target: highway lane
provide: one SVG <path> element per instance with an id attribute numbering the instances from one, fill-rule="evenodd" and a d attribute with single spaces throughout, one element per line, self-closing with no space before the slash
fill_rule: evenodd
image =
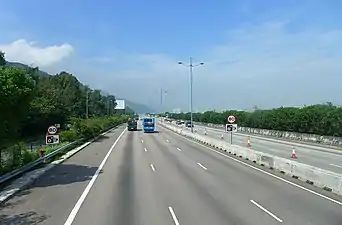
<path id="1" fill-rule="evenodd" d="M 166 129 L 162 129 L 164 140 L 169 140 L 168 145 L 172 146 L 169 151 L 181 158 L 187 158 L 189 165 L 191 160 L 193 165 L 199 163 L 205 167 L 203 170 L 207 177 L 200 176 L 196 177 L 195 173 L 191 173 L 192 179 L 202 179 L 202 182 L 198 180 L 198 185 L 208 192 L 215 198 L 216 204 L 220 204 L 221 208 L 225 208 L 227 212 L 237 215 L 243 215 L 242 224 L 274 224 L 265 219 L 273 218 L 276 222 L 280 222 L 273 217 L 264 217 L 264 214 L 259 215 L 255 212 L 255 208 L 249 206 L 246 202 L 251 202 L 253 207 L 257 203 L 270 211 L 286 224 L 339 224 L 342 222 L 341 205 L 325 200 L 320 197 L 277 179 L 241 164 L 237 163 L 206 147 L 180 137 L 176 136 Z M 249 215 L 254 222 L 248 223 Z M 228 204 L 234 202 L 234 207 Z M 234 208 L 233 212 L 231 207 Z"/>
<path id="2" fill-rule="evenodd" d="M 257 138 L 251 135 L 250 138 L 251 144 L 251 148 L 257 151 L 263 152 L 284 158 L 291 158 L 292 150 L 295 146 L 295 150 L 298 157 L 296 161 L 338 173 L 342 173 L 342 150 L 340 154 L 327 152 L 332 149 L 320 147 L 328 151 L 321 151 L 316 149 L 316 146 L 311 146 L 308 144 L 293 145 L 290 141 L 285 141 L 282 143 L 275 142 L 271 140 Z M 231 141 L 230 135 L 222 130 L 195 125 L 195 129 L 197 133 L 205 135 L 205 128 L 207 132 L 207 136 L 218 139 L 221 139 L 221 135 L 229 144 Z M 233 136 L 233 144 L 241 146 L 246 147 L 247 145 L 248 136 L 235 133 Z M 178 125 L 172 124 L 176 126 Z"/>
<path id="3" fill-rule="evenodd" d="M 0 207 L 0 224 L 37 224 L 58 225 L 63 224 L 83 190 L 84 190 L 111 146 L 125 128 L 125 126 L 122 126 L 110 132 L 103 137 L 88 146 L 63 163 L 53 168 L 41 177 L 30 187 L 23 191 Z"/>
<path id="4" fill-rule="evenodd" d="M 107 139 L 93 144 L 67 161 L 66 165 L 91 166 L 92 170 L 80 172 L 76 170 L 66 171 L 58 167 L 42 178 L 26 193 L 12 199 L 0 210 L 0 224 L 47 224 L 82 225 L 86 224 L 131 225 L 141 224 L 145 225 L 200 224 L 231 225 L 241 224 L 248 225 L 301 224 L 320 225 L 325 224 L 338 225 L 342 223 L 342 205 L 327 200 L 280 180 L 223 156 L 205 147 L 185 139 L 165 129 L 158 127 L 162 131 L 158 134 L 147 134 L 140 132 L 125 132 L 118 141 L 120 130 L 108 135 Z M 50 180 L 54 175 L 58 181 L 52 184 Z"/>

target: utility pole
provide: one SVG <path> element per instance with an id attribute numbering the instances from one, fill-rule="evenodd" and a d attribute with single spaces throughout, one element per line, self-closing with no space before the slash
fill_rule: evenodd
<path id="1" fill-rule="evenodd" d="M 110 109 L 109 105 L 110 105 L 109 99 L 107 96 L 107 113 L 109 117 L 110 113 Z"/>
<path id="2" fill-rule="evenodd" d="M 88 97 L 89 93 L 87 89 L 86 96 L 86 118 L 88 119 L 89 114 L 88 116 L 89 112 L 89 105 L 88 100 L 89 102 L 89 95 Z"/>
<path id="3" fill-rule="evenodd" d="M 198 64 L 194 65 L 193 63 L 193 59 L 194 58 L 190 57 L 189 64 L 187 65 L 182 62 L 178 62 L 178 64 L 183 65 L 187 67 L 189 67 L 190 73 L 190 115 L 191 129 L 192 134 L 193 132 L 193 68 L 195 67 L 204 65 L 204 63 L 202 62 Z"/>
<path id="4" fill-rule="evenodd" d="M 161 88 L 160 93 L 160 99 L 161 113 L 163 113 L 163 88 Z"/>

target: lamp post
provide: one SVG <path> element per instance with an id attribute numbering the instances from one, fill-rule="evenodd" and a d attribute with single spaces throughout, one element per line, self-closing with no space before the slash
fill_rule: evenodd
<path id="1" fill-rule="evenodd" d="M 161 88 L 160 93 L 160 99 L 161 109 L 161 113 L 164 113 L 164 107 L 163 107 L 165 104 L 165 100 L 168 90 L 166 89 Z"/>
<path id="2" fill-rule="evenodd" d="M 191 56 L 190 59 L 189 64 L 185 64 L 182 62 L 178 62 L 179 65 L 183 65 L 184 66 L 189 67 L 190 73 L 190 115 L 191 129 L 192 134 L 193 132 L 193 68 L 195 67 L 204 65 L 204 63 L 202 62 L 194 65 L 193 63 L 193 59 Z"/>

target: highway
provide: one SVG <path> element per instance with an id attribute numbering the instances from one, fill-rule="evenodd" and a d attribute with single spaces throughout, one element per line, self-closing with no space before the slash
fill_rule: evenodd
<path id="1" fill-rule="evenodd" d="M 328 152 L 332 150 L 329 147 L 320 146 L 322 147 L 313 146 L 309 144 L 301 143 L 299 146 L 298 143 L 295 144 L 289 140 L 282 140 L 282 143 L 276 142 L 272 138 L 262 137 L 262 138 L 252 135 L 250 135 L 251 148 L 257 151 L 263 152 L 284 158 L 291 158 L 292 150 L 295 146 L 295 150 L 298 157 L 296 161 L 331 171 L 342 174 L 342 149 L 340 154 Z M 223 129 L 212 128 L 196 125 L 195 124 L 194 130 L 198 133 L 204 135 L 206 129 L 208 138 L 209 137 L 220 139 L 223 134 L 223 139 L 230 143 L 231 141 L 230 134 L 226 133 Z M 248 135 L 237 133 L 233 133 L 233 144 L 241 146 L 246 147 L 248 138 Z M 335 152 L 338 150 L 333 150 Z M 174 124 L 175 126 L 179 125 Z"/>
<path id="2" fill-rule="evenodd" d="M 261 171 L 252 166 L 248 166 L 222 153 L 186 139 L 159 126 L 159 133 L 147 134 L 140 131 L 129 132 L 120 127 L 86 148 L 62 164 L 57 166 L 37 180 L 32 186 L 7 202 L 2 206 L 0 214 L 0 224 L 99 225 L 228 225 L 273 225 L 277 224 L 308 225 L 342 225 L 342 203 L 321 197 L 315 192 L 311 192 L 283 179 Z"/>

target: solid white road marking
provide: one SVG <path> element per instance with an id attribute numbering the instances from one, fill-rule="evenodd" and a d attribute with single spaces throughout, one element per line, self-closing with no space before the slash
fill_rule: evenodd
<path id="1" fill-rule="evenodd" d="M 208 169 L 201 164 L 202 163 L 197 163 L 197 165 L 198 165 L 205 170 L 206 170 Z"/>
<path id="2" fill-rule="evenodd" d="M 342 168 L 342 166 L 333 164 L 329 164 L 332 166 L 333 166 L 337 167 Z"/>
<path id="3" fill-rule="evenodd" d="M 173 207 L 168 207 L 169 210 L 174 222 L 176 225 L 180 225 L 176 216 L 172 208 Z"/>
<path id="4" fill-rule="evenodd" d="M 152 163 L 151 165 L 150 165 L 153 171 L 155 171 L 155 169 Z"/>
<path id="5" fill-rule="evenodd" d="M 281 223 L 284 221 L 282 220 L 266 209 L 253 200 L 250 200 L 251 202 L 252 203 L 259 208 L 272 217 L 276 220 Z"/>
<path id="6" fill-rule="evenodd" d="M 69 215 L 64 225 L 71 225 L 73 222 L 79 210 L 87 196 L 95 182 L 104 166 L 111 153 L 116 145 L 123 135 L 127 129 L 128 128 L 125 128 L 116 140 L 111 147 L 103 160 L 90 181 L 86 187 L 84 191 L 80 197 L 72 210 Z"/>
<path id="7" fill-rule="evenodd" d="M 209 147 L 192 140 L 189 139 L 173 132 L 172 133 L 177 135 L 182 138 L 196 144 L 208 149 L 209 150 L 221 155 L 232 160 L 236 162 L 244 165 L 260 172 L 270 176 L 274 178 L 282 181 L 286 183 L 301 189 L 315 195 L 342 206 L 342 202 L 340 202 L 336 200 L 319 193 L 304 187 L 298 184 L 292 182 L 280 177 L 263 170 L 248 164 L 244 162 L 234 158 L 228 155 L 226 155 L 216 150 L 209 148 Z"/>
<path id="8" fill-rule="evenodd" d="M 177 147 L 178 152 L 179 151 L 183 151 L 181 149 Z"/>

